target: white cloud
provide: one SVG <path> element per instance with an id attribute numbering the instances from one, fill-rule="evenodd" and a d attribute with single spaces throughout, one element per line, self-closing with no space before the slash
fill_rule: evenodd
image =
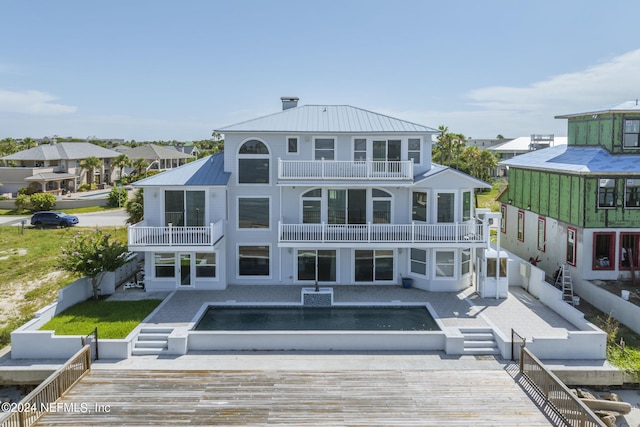
<path id="1" fill-rule="evenodd" d="M 48 93 L 34 90 L 22 91 L 23 92 L 4 90 L 0 89 L 0 112 L 7 113 L 16 113 L 38 115 L 53 115 L 68 114 L 76 112 L 77 108 L 74 106 L 65 105 L 52 102 L 56 100 L 56 97 Z"/>
<path id="2" fill-rule="evenodd" d="M 592 66 L 584 70 L 553 76 L 524 87 L 494 86 L 475 89 L 465 95 L 470 101 L 467 109 L 454 111 L 437 110 L 437 105 L 433 110 L 427 111 L 384 112 L 389 115 L 434 127 L 445 124 L 452 132 L 459 132 L 474 138 L 491 138 L 500 133 L 508 137 L 526 136 L 535 133 L 553 133 L 560 136 L 566 135 L 567 130 L 566 120 L 553 119 L 558 115 L 591 111 L 617 105 L 623 102 L 635 99 L 639 96 L 640 78 L 640 48 Z"/>

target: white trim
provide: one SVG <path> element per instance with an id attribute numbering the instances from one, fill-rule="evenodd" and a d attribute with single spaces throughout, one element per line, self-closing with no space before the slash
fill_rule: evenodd
<path id="1" fill-rule="evenodd" d="M 337 138 L 336 136 L 332 136 L 326 135 L 328 136 L 314 136 L 313 139 L 311 158 L 311 160 L 317 161 L 321 161 L 323 159 L 316 159 L 316 140 L 319 139 L 332 139 L 333 141 L 333 159 L 324 159 L 328 161 L 333 161 L 338 160 L 337 157 Z"/>
<path id="2" fill-rule="evenodd" d="M 360 285 L 373 284 L 379 285 L 380 284 L 397 284 L 398 266 L 398 254 L 396 249 L 392 248 L 351 248 L 351 280 L 352 284 Z M 374 251 L 373 258 L 374 262 L 373 269 L 373 281 L 355 281 L 356 270 L 355 265 L 356 259 L 355 252 L 358 251 Z M 393 260 L 392 261 L 393 269 L 392 280 L 375 280 L 375 251 L 391 251 Z"/>
<path id="3" fill-rule="evenodd" d="M 236 185 L 240 186 L 257 185 L 263 186 L 267 185 L 271 185 L 273 178 L 272 176 L 273 172 L 272 156 L 273 150 L 266 141 L 262 138 L 252 136 L 243 140 L 238 146 L 235 154 L 236 178 Z M 242 183 L 239 181 L 240 175 L 240 168 L 239 164 L 241 159 L 268 159 L 269 168 L 268 179 L 268 183 Z M 253 140 L 259 141 L 265 145 L 269 153 L 267 154 L 240 154 L 239 152 L 244 144 Z"/>
<path id="4" fill-rule="evenodd" d="M 285 136 L 285 151 L 287 155 L 299 155 L 300 153 L 300 144 L 301 140 L 299 136 Z M 289 151 L 289 140 L 292 139 L 296 139 L 296 145 L 297 151 L 293 152 Z"/>

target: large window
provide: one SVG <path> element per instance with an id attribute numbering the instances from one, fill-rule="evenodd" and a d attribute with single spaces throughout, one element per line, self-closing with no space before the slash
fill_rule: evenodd
<path id="1" fill-rule="evenodd" d="M 593 258 L 592 269 L 605 269 L 609 270 L 614 269 L 615 263 L 615 240 L 616 236 L 615 233 L 594 233 L 593 237 L 594 241 L 593 246 Z"/>
<path id="2" fill-rule="evenodd" d="M 629 208 L 640 207 L 640 179 L 636 178 L 637 179 L 625 179 L 625 207 Z"/>
<path id="3" fill-rule="evenodd" d="M 175 278 L 175 253 L 154 253 L 154 262 L 155 278 Z"/>
<path id="4" fill-rule="evenodd" d="M 196 277 L 201 278 L 216 278 L 216 269 L 217 265 L 216 260 L 216 253 L 195 253 L 196 273 Z"/>
<path id="5" fill-rule="evenodd" d="M 336 250 L 319 250 L 307 249 L 298 251 L 298 281 L 305 281 L 336 282 Z"/>
<path id="6" fill-rule="evenodd" d="M 412 192 L 412 221 L 416 221 L 427 222 L 427 192 Z"/>
<path id="7" fill-rule="evenodd" d="M 630 149 L 640 148 L 640 119 L 634 119 L 632 120 L 624 120 L 624 140 L 623 142 L 624 148 L 632 148 Z"/>
<path id="8" fill-rule="evenodd" d="M 567 228 L 566 253 L 566 260 L 567 264 L 574 266 L 576 265 L 577 238 L 577 230 L 571 227 Z"/>
<path id="9" fill-rule="evenodd" d="M 455 193 L 442 193 L 438 193 L 437 198 L 437 222 L 442 223 L 451 223 L 455 221 L 455 214 L 454 210 L 455 198 Z"/>
<path id="10" fill-rule="evenodd" d="M 408 159 L 413 161 L 414 164 L 421 164 L 421 140 L 418 138 L 408 138 Z"/>
<path id="11" fill-rule="evenodd" d="M 393 262 L 393 250 L 355 250 L 355 282 L 362 282 L 385 281 L 390 281 L 394 279 Z"/>
<path id="12" fill-rule="evenodd" d="M 205 213 L 205 191 L 200 191 L 166 190 L 164 194 L 165 212 L 165 224 L 168 225 L 170 223 L 175 226 L 203 226 Z"/>
<path id="13" fill-rule="evenodd" d="M 465 249 L 461 251 L 461 274 L 464 275 L 469 273 L 471 268 L 471 250 L 469 249 Z"/>
<path id="14" fill-rule="evenodd" d="M 524 211 L 520 210 L 518 212 L 517 237 L 517 239 L 522 242 L 524 241 L 525 223 L 525 215 Z"/>
<path id="15" fill-rule="evenodd" d="M 453 278 L 455 273 L 455 251 L 436 251 L 436 258 L 435 267 L 436 277 L 446 277 Z"/>
<path id="16" fill-rule="evenodd" d="M 538 220 L 537 247 L 539 251 L 545 252 L 546 248 L 546 218 L 542 217 L 539 217 Z"/>
<path id="17" fill-rule="evenodd" d="M 238 198 L 238 228 L 270 228 L 269 202 L 269 198 L 247 197 L 247 198 Z"/>
<path id="18" fill-rule="evenodd" d="M 313 141 L 315 142 L 314 155 L 314 160 L 335 160 L 335 155 L 334 151 L 335 149 L 335 140 L 332 138 L 317 138 Z"/>
<path id="19" fill-rule="evenodd" d="M 462 215 L 462 219 L 463 221 L 467 221 L 471 219 L 471 191 L 467 191 L 462 193 L 462 208 L 463 206 Z"/>
<path id="20" fill-rule="evenodd" d="M 615 207 L 615 179 L 599 179 L 598 204 L 598 208 L 611 208 Z"/>
<path id="21" fill-rule="evenodd" d="M 315 189 L 306 192 L 302 196 L 302 213 L 303 223 L 321 223 L 321 198 L 322 194 L 321 189 Z"/>
<path id="22" fill-rule="evenodd" d="M 238 246 L 238 272 L 239 276 L 270 276 L 270 247 L 266 245 L 261 246 Z"/>
<path id="23" fill-rule="evenodd" d="M 427 262 L 427 252 L 421 249 L 411 248 L 411 252 L 410 255 L 411 259 L 411 263 L 410 267 L 412 272 L 421 275 L 426 275 L 427 267 L 426 268 Z"/>
<path id="24" fill-rule="evenodd" d="M 269 151 L 265 144 L 257 140 L 251 140 L 244 143 L 240 148 L 238 156 L 238 182 L 241 184 L 269 184 L 270 180 L 269 164 L 270 162 L 269 155 Z"/>
<path id="25" fill-rule="evenodd" d="M 487 277 L 491 277 L 496 278 L 498 260 L 495 258 L 487 258 Z M 499 273 L 499 277 L 507 277 L 507 264 L 508 258 L 500 258 L 499 261 L 500 268 Z"/>
<path id="26" fill-rule="evenodd" d="M 348 190 L 328 189 L 328 217 L 327 219 L 329 224 L 365 224 L 367 221 L 366 215 L 367 211 L 367 204 L 366 189 L 350 189 Z"/>

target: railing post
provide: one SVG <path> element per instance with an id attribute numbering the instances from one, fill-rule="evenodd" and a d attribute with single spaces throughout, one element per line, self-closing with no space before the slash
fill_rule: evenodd
<path id="1" fill-rule="evenodd" d="M 325 224 L 324 222 L 321 222 L 321 239 L 324 244 L 325 240 L 325 235 L 326 231 Z"/>
<path id="2" fill-rule="evenodd" d="M 210 244 L 213 245 L 214 241 L 214 224 L 212 223 L 210 223 Z"/>
<path id="3" fill-rule="evenodd" d="M 321 158 L 321 178 L 324 179 L 325 177 L 325 163 L 324 158 Z"/>
<path id="4" fill-rule="evenodd" d="M 169 231 L 169 246 L 172 246 L 172 240 L 173 235 L 172 228 L 172 223 L 168 223 Z"/>
<path id="5" fill-rule="evenodd" d="M 368 222 L 367 225 L 367 242 L 371 243 L 371 222 Z"/>
<path id="6" fill-rule="evenodd" d="M 415 223 L 416 222 L 412 221 L 411 226 L 411 242 L 414 243 L 415 243 Z"/>

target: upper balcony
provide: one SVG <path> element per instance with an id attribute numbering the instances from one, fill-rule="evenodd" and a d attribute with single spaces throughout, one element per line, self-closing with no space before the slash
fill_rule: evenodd
<path id="1" fill-rule="evenodd" d="M 407 246 L 418 247 L 488 247 L 489 241 L 489 234 L 488 225 L 482 221 L 473 219 L 464 223 L 428 224 L 419 223 L 401 224 L 328 224 L 324 223 L 314 224 L 284 224 L 279 221 L 278 236 L 278 246 L 283 247 L 386 247 L 402 248 Z"/>
<path id="2" fill-rule="evenodd" d="M 278 159 L 278 181 L 283 182 L 303 182 L 325 180 L 335 180 L 362 181 L 373 182 L 371 181 L 391 182 L 395 185 L 413 182 L 413 161 L 345 161 L 323 160 L 284 160 Z"/>
<path id="3" fill-rule="evenodd" d="M 175 250 L 193 251 L 213 248 L 216 244 L 224 235 L 224 228 L 223 219 L 213 224 L 206 226 L 175 226 L 171 225 L 165 226 L 149 226 L 145 225 L 145 221 L 132 225 L 128 227 L 128 246 L 131 251 L 177 251 Z"/>

